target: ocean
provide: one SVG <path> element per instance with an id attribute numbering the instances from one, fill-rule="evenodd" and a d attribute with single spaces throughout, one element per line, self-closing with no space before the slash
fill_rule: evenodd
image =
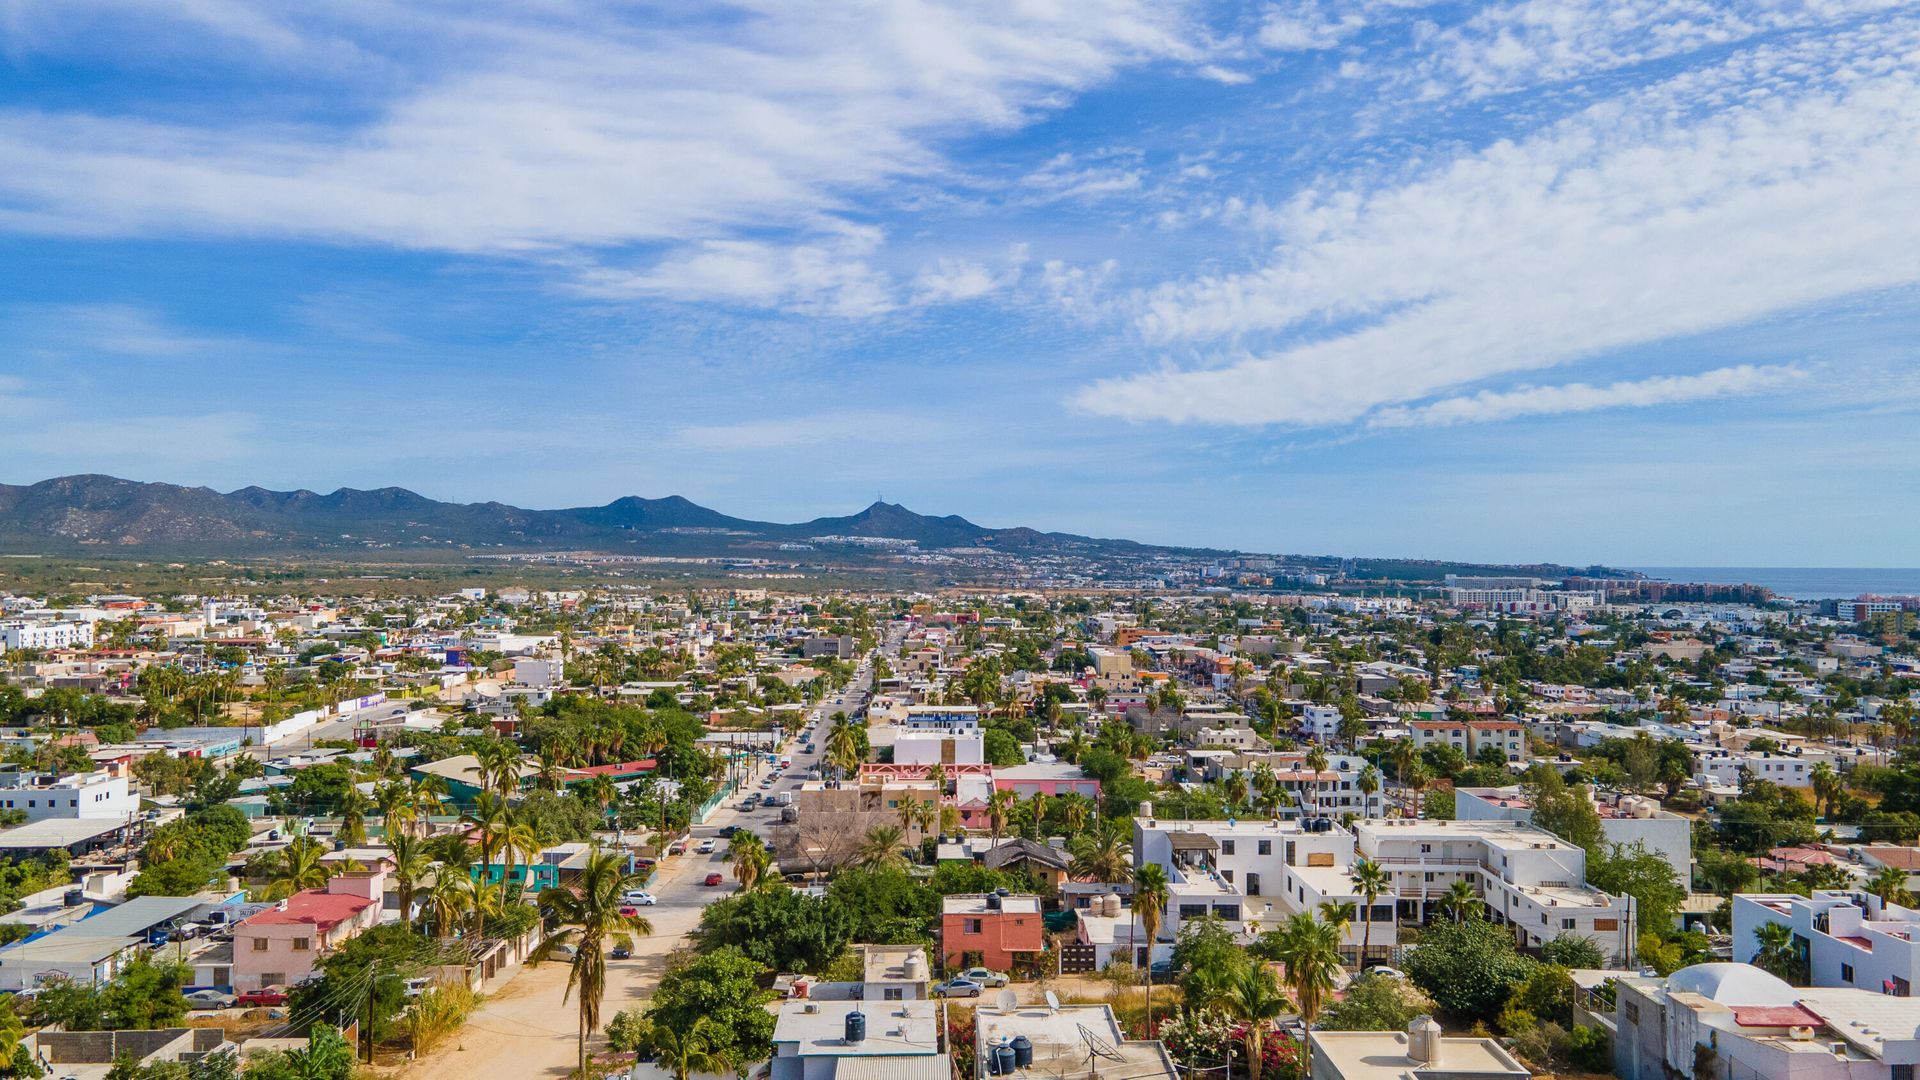
<path id="1" fill-rule="evenodd" d="M 1850 598 L 1866 593 L 1889 595 L 1920 595 L 1920 568 L 1724 567 L 1631 567 L 1650 577 L 1669 581 L 1723 584 L 1751 584 L 1769 588 L 1780 596 L 1803 600 Z"/>

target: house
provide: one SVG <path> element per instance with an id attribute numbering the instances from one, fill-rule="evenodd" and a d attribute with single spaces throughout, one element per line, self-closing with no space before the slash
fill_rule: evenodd
<path id="1" fill-rule="evenodd" d="M 1815 987 L 1858 988 L 1900 997 L 1910 996 L 1920 973 L 1920 912 L 1886 902 L 1863 890 L 1815 890 L 1810 898 L 1791 894 L 1737 894 L 1733 899 L 1732 957 L 1737 961 L 1751 961 L 1760 947 L 1756 931 L 1761 924 L 1776 923 L 1791 927 L 1794 952 L 1806 961 L 1810 985 Z"/>
<path id="2" fill-rule="evenodd" d="M 1920 1061 L 1920 1002 L 1857 989 L 1798 989 L 1769 973 L 1743 963 L 1712 963 L 1683 968 L 1667 978 L 1627 976 L 1615 981 L 1613 1072 L 1622 1080 L 1665 1080 L 1676 1075 L 1791 1080 L 1906 1080 Z"/>
<path id="3" fill-rule="evenodd" d="M 988 893 L 951 895 L 943 898 L 941 942 L 944 962 L 949 969 L 979 964 L 1001 971 L 1010 970 L 1017 960 L 1036 961 L 1044 948 L 1044 930 L 1039 897 L 1031 894 L 1008 895 Z"/>
<path id="4" fill-rule="evenodd" d="M 1417 1017 L 1406 1031 L 1311 1031 L 1312 1080 L 1417 1080 L 1428 1077 L 1450 1080 L 1525 1080 L 1533 1073 L 1491 1037 L 1446 1036 L 1430 1017 Z"/>
<path id="5" fill-rule="evenodd" d="M 812 987 L 780 1004 L 773 1038 L 768 1080 L 951 1080 L 952 1063 L 941 1038 L 943 1003 L 928 996 L 926 957 L 918 947 L 859 946 L 863 953 L 863 984 L 823 984 L 817 994 Z"/>
<path id="6" fill-rule="evenodd" d="M 1001 843 L 990 847 L 979 860 L 988 869 L 1025 870 L 1033 880 L 1042 883 L 1050 894 L 1056 894 L 1061 884 L 1067 880 L 1072 859 L 1065 850 L 1024 838 L 1005 838 Z"/>
<path id="7" fill-rule="evenodd" d="M 0 989 L 15 991 L 31 988 L 56 979 L 89 986 L 108 981 L 144 946 L 148 935 L 155 929 L 171 925 L 211 906 L 199 897 L 139 897 L 34 938 L 0 947 Z"/>
<path id="8" fill-rule="evenodd" d="M 1174 1080 L 1179 1075 L 1165 1046 L 1157 1040 L 1128 1040 L 1107 1004 L 1041 1004 L 1019 1004 L 1009 1009 L 981 1007 L 974 1010 L 976 1059 L 975 1080 L 989 1077 L 989 1059 L 995 1048 L 1006 1048 L 1021 1077 L 1106 1077 L 1112 1080 Z"/>
<path id="9" fill-rule="evenodd" d="M 1101 794 L 1100 782 L 1084 774 L 1078 765 L 1062 762 L 1048 762 L 993 769 L 992 786 L 995 791 L 1012 791 L 1018 798 L 1027 799 L 1041 793 L 1051 797 L 1069 794 L 1078 794 L 1097 802 Z"/>
<path id="10" fill-rule="evenodd" d="M 0 809 L 22 811 L 29 822 L 53 819 L 126 822 L 139 808 L 127 777 L 106 769 L 89 772 L 64 775 L 17 772 L 0 777 Z"/>
<path id="11" fill-rule="evenodd" d="M 275 907 L 252 915 L 235 926 L 232 986 L 240 992 L 271 986 L 291 985 L 311 973 L 332 949 L 379 921 L 386 875 L 383 870 L 341 873 L 330 880 L 325 888 L 299 891 Z"/>

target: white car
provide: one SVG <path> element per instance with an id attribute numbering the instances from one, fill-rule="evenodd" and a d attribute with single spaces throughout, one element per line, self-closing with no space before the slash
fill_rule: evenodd
<path id="1" fill-rule="evenodd" d="M 704 839 L 699 844 L 696 849 L 697 854 L 710 854 L 714 852 L 716 848 L 715 842 L 711 839 Z"/>
<path id="2" fill-rule="evenodd" d="M 222 1009 L 232 1007 L 236 1001 L 235 995 L 208 988 L 204 988 L 184 994 L 185 999 L 191 1007 L 199 1009 Z"/>
<path id="3" fill-rule="evenodd" d="M 624 894 L 622 898 L 623 903 L 638 906 L 652 906 L 656 904 L 656 898 L 649 892 L 642 890 L 633 890 Z"/>

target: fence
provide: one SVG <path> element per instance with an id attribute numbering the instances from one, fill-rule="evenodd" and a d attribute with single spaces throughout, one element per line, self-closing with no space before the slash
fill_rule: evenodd
<path id="1" fill-rule="evenodd" d="M 1096 970 L 1096 959 L 1095 946 L 1080 943 L 1061 945 L 1058 950 L 1058 969 L 1060 974 L 1084 973 Z"/>

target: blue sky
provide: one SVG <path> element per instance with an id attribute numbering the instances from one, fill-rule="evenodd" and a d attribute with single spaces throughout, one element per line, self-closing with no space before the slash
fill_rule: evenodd
<path id="1" fill-rule="evenodd" d="M 434 497 L 556 506 L 676 493 L 741 516 L 794 519 L 853 510 L 876 497 L 985 522 L 1274 551 L 1658 565 L 1920 565 L 1920 366 L 1920 8 L 1870 0 L 1525 0 L 1509 4 L 1008 2 L 650 4 L 15 0 L 0 8 L 0 474 L 14 484 L 81 470 L 212 486 L 408 486 Z"/>

